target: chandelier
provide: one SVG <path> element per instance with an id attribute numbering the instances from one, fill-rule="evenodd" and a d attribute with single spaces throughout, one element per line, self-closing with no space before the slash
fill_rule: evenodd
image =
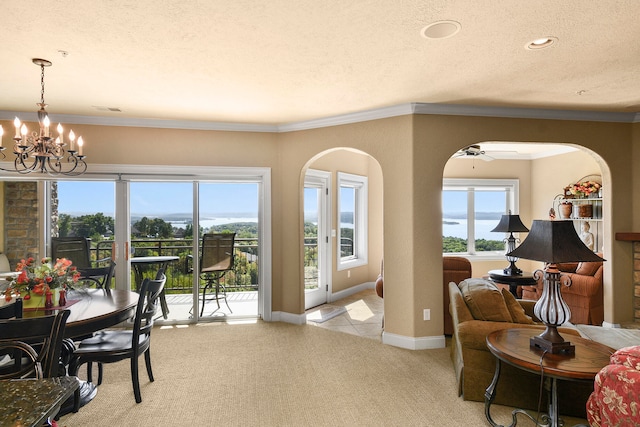
<path id="1" fill-rule="evenodd" d="M 51 134 L 51 123 L 46 109 L 47 105 L 44 100 L 45 85 L 44 80 L 44 68 L 53 65 L 49 60 L 34 58 L 32 62 L 41 67 L 41 102 L 36 104 L 41 108 L 37 111 L 39 126 L 39 131 L 33 131 L 30 135 L 26 124 L 21 122 L 17 116 L 14 121 L 15 131 L 13 151 L 15 155 L 14 169 L 5 169 L 0 167 L 0 170 L 25 174 L 38 171 L 52 175 L 58 175 L 75 176 L 83 174 L 87 169 L 87 165 L 84 160 L 83 149 L 83 141 L 82 137 L 77 138 L 71 129 L 67 138 L 69 143 L 68 148 L 64 138 L 62 125 L 58 124 L 56 129 L 58 136 L 54 138 Z M 5 160 L 4 148 L 2 144 L 2 138 L 4 131 L 0 124 L 0 153 Z"/>

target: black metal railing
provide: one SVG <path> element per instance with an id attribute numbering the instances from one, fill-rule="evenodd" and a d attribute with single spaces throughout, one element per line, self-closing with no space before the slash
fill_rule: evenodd
<path id="1" fill-rule="evenodd" d="M 131 241 L 132 256 L 177 256 L 179 260 L 168 263 L 166 272 L 167 280 L 165 287 L 167 293 L 192 293 L 192 243 L 193 239 L 138 239 Z M 235 238 L 235 259 L 234 268 L 225 275 L 223 280 L 228 291 L 254 291 L 258 289 L 258 264 L 259 260 L 258 247 L 258 240 L 253 238 Z M 105 240 L 91 245 L 97 259 L 111 257 L 113 240 Z M 158 266 L 148 265 L 137 265 L 143 277 L 154 278 Z M 135 275 L 132 270 L 132 284 L 135 280 Z"/>
<path id="2" fill-rule="evenodd" d="M 179 260 L 168 264 L 166 274 L 167 278 L 166 289 L 167 293 L 192 293 L 192 239 L 138 239 L 131 242 L 133 256 L 177 256 Z M 235 260 L 234 269 L 224 276 L 225 285 L 228 291 L 253 290 L 258 290 L 258 240 L 253 238 L 235 238 Z M 305 287 L 314 287 L 318 285 L 318 245 L 316 237 L 306 237 L 304 241 L 304 257 Z M 111 258 L 114 240 L 105 240 L 91 244 L 94 259 Z M 151 278 L 155 276 L 154 265 L 139 265 L 143 276 Z M 131 279 L 134 284 L 136 274 L 132 271 Z"/>

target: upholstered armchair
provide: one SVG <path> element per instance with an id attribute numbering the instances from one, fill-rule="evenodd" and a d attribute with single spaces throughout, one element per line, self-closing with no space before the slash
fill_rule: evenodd
<path id="1" fill-rule="evenodd" d="M 561 272 L 570 277 L 572 283 L 569 287 L 561 286 L 562 297 L 571 310 L 571 324 L 584 324 L 601 325 L 604 320 L 603 279 L 603 262 L 581 262 L 579 263 L 564 263 L 558 264 L 558 268 Z M 538 300 L 542 294 L 543 282 L 542 276 L 535 286 L 522 286 L 522 299 L 533 300 Z"/>
<path id="2" fill-rule="evenodd" d="M 512 328 L 529 328 L 542 332 L 546 327 L 536 319 L 533 312 L 534 301 L 518 300 L 506 289 L 499 290 L 494 283 L 483 279 L 472 278 L 458 284 L 451 282 L 448 286 L 450 297 L 454 331 L 451 341 L 451 354 L 458 386 L 458 393 L 464 400 L 483 401 L 486 388 L 491 382 L 495 372 L 496 360 L 486 346 L 486 337 L 493 331 Z M 499 383 L 494 403 L 509 406 L 535 410 L 540 396 L 540 377 L 533 373 L 523 371 L 507 364 L 503 364 Z M 581 382 L 560 382 L 559 399 L 563 414 L 585 418 L 585 404 L 593 388 L 591 383 Z M 562 327 L 558 330 L 570 340 L 570 335 L 580 335 L 575 328 Z M 542 401 L 542 408 L 546 408 L 546 393 Z"/>
<path id="3" fill-rule="evenodd" d="M 469 260 L 463 257 L 445 256 L 443 259 L 443 300 L 444 322 L 444 335 L 453 335 L 453 322 L 450 310 L 450 299 L 448 285 L 451 282 L 458 283 L 468 278 L 472 278 L 472 266 Z"/>
<path id="4" fill-rule="evenodd" d="M 596 427 L 616 426 L 623 427 L 640 426 L 640 401 L 638 397 L 640 393 L 640 346 L 620 348 L 610 357 L 610 364 L 606 366 L 596 375 L 594 389 L 587 402 L 587 418 L 591 426 Z"/>

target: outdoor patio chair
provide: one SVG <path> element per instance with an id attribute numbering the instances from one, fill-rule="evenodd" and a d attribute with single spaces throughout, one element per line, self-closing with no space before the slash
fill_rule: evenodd
<path id="1" fill-rule="evenodd" d="M 207 301 L 215 300 L 217 304 L 217 308 L 214 312 L 221 308 L 219 302 L 222 298 L 232 314 L 232 312 L 227 301 L 227 297 L 225 285 L 219 281 L 227 272 L 233 269 L 235 257 L 234 251 L 235 233 L 210 233 L 203 235 L 201 253 L 199 272 L 200 279 L 206 283 L 202 290 L 202 304 L 200 316 L 203 316 L 205 305 Z M 211 292 L 209 296 L 206 295 L 209 290 Z"/>
<path id="2" fill-rule="evenodd" d="M 165 274 L 159 274 L 156 280 L 145 278 L 140 288 L 138 303 L 135 314 L 133 328 L 129 330 L 115 329 L 96 332 L 93 337 L 81 341 L 74 352 L 69 367 L 69 375 L 77 375 L 79 367 L 83 364 L 97 362 L 99 366 L 98 386 L 102 381 L 102 363 L 113 363 L 128 359 L 131 361 L 131 375 L 135 399 L 138 404 L 142 401 L 140 389 L 138 367 L 138 359 L 140 355 L 144 354 L 146 369 L 150 382 L 154 381 L 151 364 L 150 351 L 150 336 L 158 306 L 158 299 L 165 286 L 166 278 Z M 79 410 L 80 393 L 76 390 L 74 405 L 74 411 Z M 88 379 L 91 383 L 92 379 L 88 373 Z"/>
<path id="3" fill-rule="evenodd" d="M 110 289 L 112 279 L 115 269 L 115 262 L 110 258 L 106 258 L 95 261 L 92 261 L 90 255 L 90 239 L 83 237 L 54 237 L 52 240 L 52 261 L 61 258 L 66 258 L 72 261 L 72 266 L 75 266 L 81 274 L 80 280 L 88 285 L 94 285 L 99 288 Z"/>

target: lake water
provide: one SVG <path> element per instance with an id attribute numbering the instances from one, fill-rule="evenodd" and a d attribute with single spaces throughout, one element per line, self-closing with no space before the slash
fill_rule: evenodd
<path id="1" fill-rule="evenodd" d="M 243 217 L 239 218 L 229 217 L 219 218 L 213 218 L 201 219 L 199 223 L 200 227 L 204 228 L 205 230 L 213 226 L 235 223 L 247 223 L 252 222 L 256 223 L 258 222 L 257 218 L 253 218 Z M 185 228 L 187 223 L 183 221 L 172 221 L 171 223 L 173 227 L 181 228 Z"/>
<path id="2" fill-rule="evenodd" d="M 477 239 L 496 240 L 501 240 L 505 238 L 505 233 L 491 232 L 492 229 L 496 227 L 499 221 L 493 220 L 478 220 L 475 224 L 476 229 L 475 230 Z M 443 218 L 443 236 L 452 236 L 467 239 L 467 219 L 451 219 Z M 457 224 L 448 224 L 444 222 L 453 223 Z"/>

